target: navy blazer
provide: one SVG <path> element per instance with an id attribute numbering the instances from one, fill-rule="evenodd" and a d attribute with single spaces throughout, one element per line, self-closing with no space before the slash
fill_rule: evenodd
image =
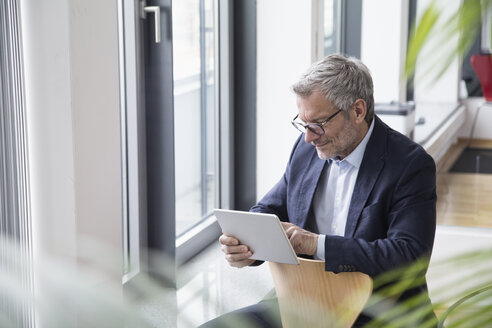
<path id="1" fill-rule="evenodd" d="M 433 245 L 436 225 L 436 168 L 433 160 L 422 147 L 386 125 L 376 116 L 373 131 L 366 148 L 356 181 L 349 209 L 344 237 L 338 236 L 326 236 L 325 245 L 325 269 L 336 273 L 346 271 L 359 271 L 374 277 L 382 273 L 412 262 L 421 257 L 430 257 Z M 319 159 L 315 147 L 305 142 L 303 133 L 295 142 L 285 173 L 278 183 L 253 207 L 251 211 L 276 214 L 282 221 L 288 221 L 308 230 L 313 224 L 314 218 L 312 208 L 313 197 L 321 176 L 326 160 Z"/>

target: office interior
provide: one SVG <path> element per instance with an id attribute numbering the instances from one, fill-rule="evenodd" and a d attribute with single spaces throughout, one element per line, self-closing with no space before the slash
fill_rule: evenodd
<path id="1" fill-rule="evenodd" d="M 430 295 L 439 317 L 468 290 L 491 285 L 490 259 L 451 265 L 453 259 L 468 252 L 492 249 L 492 209 L 489 195 L 492 188 L 492 103 L 488 102 L 469 57 L 490 54 L 491 1 L 483 1 L 482 21 L 468 53 L 447 61 L 444 73 L 436 77 L 432 68 L 445 62 L 450 49 L 424 48 L 411 80 L 404 77 L 412 23 L 422 18 L 423 11 L 433 2 L 440 10 L 442 23 L 458 9 L 462 1 L 395 0 L 74 0 L 26 1 L 5 0 L 0 3 L 2 128 L 0 197 L 2 246 L 0 269 L 3 300 L 0 310 L 0 327 L 195 327 L 222 314 L 260 301 L 274 288 L 268 265 L 238 269 L 228 267 L 218 243 L 220 229 L 212 212 L 215 208 L 247 210 L 281 178 L 298 132 L 289 123 L 297 113 L 295 98 L 290 87 L 310 64 L 333 52 L 359 57 L 373 73 L 376 103 L 411 105 L 405 115 L 377 113 L 383 121 L 420 144 L 434 159 L 437 166 L 437 229 L 433 253 L 427 275 Z M 477 312 L 492 305 L 490 292 L 479 304 Z M 469 161 L 460 168 L 455 164 L 464 158 Z M 460 42 L 456 35 L 451 44 Z M 476 152 L 465 158 L 470 149 Z"/>

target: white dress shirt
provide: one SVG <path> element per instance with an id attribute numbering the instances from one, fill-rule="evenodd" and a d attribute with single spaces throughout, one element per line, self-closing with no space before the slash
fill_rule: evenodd
<path id="1" fill-rule="evenodd" d="M 355 149 L 346 157 L 342 161 L 337 158 L 327 159 L 328 163 L 323 170 L 320 180 L 313 199 L 313 209 L 317 231 L 319 235 L 315 258 L 325 260 L 325 239 L 326 235 L 331 235 L 344 236 L 348 213 L 353 192 L 356 180 L 366 147 L 373 130 L 374 124 L 374 118 L 368 131 L 363 139 Z"/>

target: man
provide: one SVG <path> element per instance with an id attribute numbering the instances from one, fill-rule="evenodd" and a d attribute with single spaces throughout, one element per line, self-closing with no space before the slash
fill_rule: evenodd
<path id="1" fill-rule="evenodd" d="M 280 180 L 250 211 L 272 213 L 279 217 L 296 253 L 312 256 L 325 261 L 325 270 L 334 272 L 359 271 L 374 277 L 397 268 L 408 265 L 421 258 L 429 258 L 433 247 L 436 221 L 435 162 L 420 146 L 387 126 L 374 114 L 373 83 L 367 67 L 357 59 L 331 55 L 314 64 L 293 88 L 297 96 L 298 114 L 291 123 L 303 133 L 295 143 L 285 173 Z M 252 253 L 233 236 L 221 235 L 220 240 L 226 259 L 231 266 L 238 267 L 261 264 L 250 259 Z M 400 302 L 420 293 L 426 293 L 425 280 L 396 298 Z M 419 320 L 434 319 L 432 311 L 428 310 Z M 360 326 L 369 320 L 361 315 L 355 325 Z M 265 326 L 277 325 L 266 320 Z"/>

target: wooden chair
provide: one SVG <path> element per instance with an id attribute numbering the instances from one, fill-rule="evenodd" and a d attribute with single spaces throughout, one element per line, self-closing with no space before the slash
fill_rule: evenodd
<path id="1" fill-rule="evenodd" d="M 351 327 L 363 309 L 372 292 L 372 280 L 368 275 L 358 272 L 346 272 L 337 274 L 325 271 L 323 261 L 312 260 L 299 258 L 300 265 L 293 265 L 269 262 L 270 271 L 274 282 L 279 304 L 283 328 L 294 327 Z"/>

